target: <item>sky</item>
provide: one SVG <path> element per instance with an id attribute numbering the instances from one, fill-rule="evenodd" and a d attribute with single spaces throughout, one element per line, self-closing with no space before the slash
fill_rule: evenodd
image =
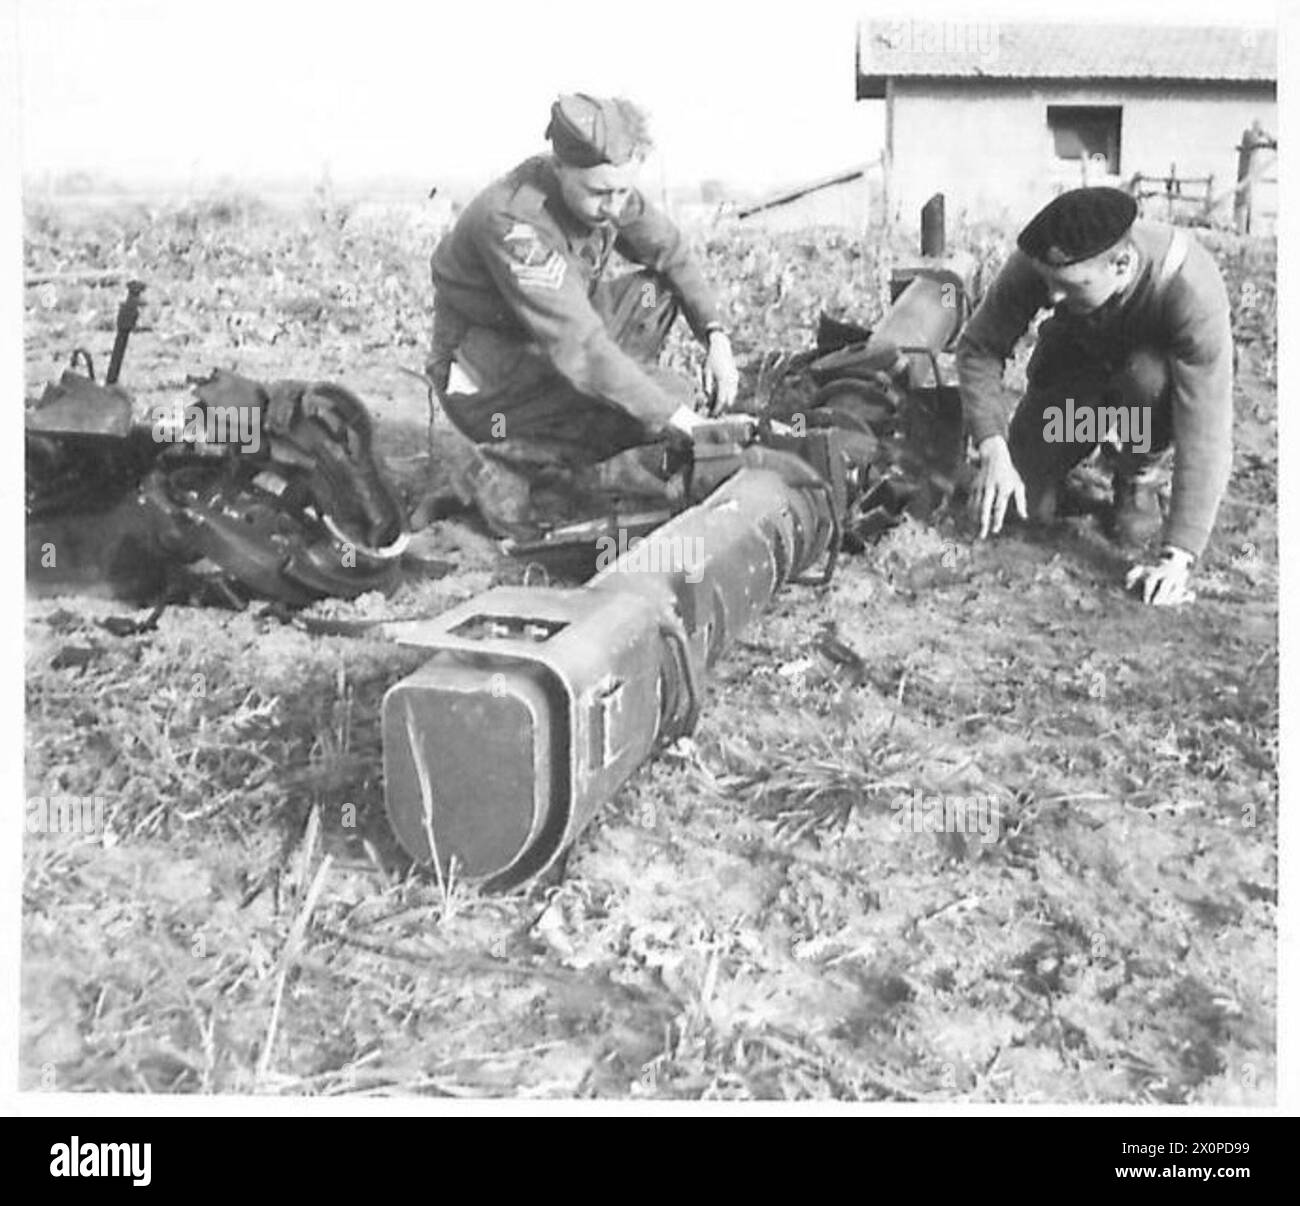
<path id="1" fill-rule="evenodd" d="M 881 115 L 853 102 L 854 7 L 830 4 L 813 20 L 795 4 L 764 11 L 758 6 L 646 4 L 644 10 L 564 2 L 417 4 L 372 0 L 344 5 L 235 0 L 200 5 L 160 0 L 24 0 L 19 9 L 20 133 L 25 174 L 99 168 L 122 178 L 318 174 L 327 166 L 336 181 L 379 175 L 487 177 L 540 148 L 550 103 L 559 90 L 626 94 L 649 110 L 660 155 L 649 169 L 675 180 L 719 177 L 757 181 L 813 175 L 859 161 L 878 147 Z"/>
<path id="2" fill-rule="evenodd" d="M 1004 3 L 992 8 L 913 0 L 887 7 L 850 0 L 806 0 L 802 3 L 651 0 L 638 6 L 571 0 L 467 0 L 448 2 L 250 0 L 16 0 L 18 47 L 18 130 L 24 175 L 95 170 L 122 181 L 302 177 L 342 182 L 383 176 L 484 181 L 540 147 L 549 104 L 559 90 L 626 94 L 649 110 L 659 153 L 646 170 L 668 186 L 715 178 L 755 188 L 808 179 L 876 157 L 883 138 L 883 103 L 854 100 L 854 33 L 861 15 L 926 17 L 964 21 L 1048 17 L 1040 3 Z M 1232 8 L 1093 0 L 1088 12 L 1117 19 L 1272 21 L 1273 5 L 1265 0 L 1238 0 Z"/>

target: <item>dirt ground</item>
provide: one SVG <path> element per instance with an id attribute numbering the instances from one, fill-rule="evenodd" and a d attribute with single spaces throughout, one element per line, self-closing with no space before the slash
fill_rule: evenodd
<path id="1" fill-rule="evenodd" d="M 265 612 L 168 607 L 153 635 L 115 637 L 96 622 L 128 610 L 106 598 L 32 596 L 26 634 L 28 796 L 102 796 L 107 827 L 92 836 L 32 833 L 24 841 L 21 1083 L 25 1088 L 129 1092 L 1268 1105 L 1275 1099 L 1277 820 L 1276 314 L 1272 248 L 1211 238 L 1232 291 L 1239 356 L 1235 474 L 1190 607 L 1146 610 L 1122 593 L 1124 561 L 1088 519 L 975 545 L 954 518 L 908 522 L 844 565 L 829 588 L 788 588 L 711 675 L 700 729 L 641 771 L 583 834 L 557 880 L 495 898 L 405 864 L 384 823 L 377 705 L 385 689 L 420 661 L 375 636 L 321 637 Z M 430 233 L 415 220 L 364 226 L 324 196 L 310 213 L 283 214 L 237 198 L 179 211 L 28 215 L 29 274 L 123 269 L 148 281 L 147 327 L 133 341 L 124 378 L 144 407 L 185 394 L 186 377 L 222 364 L 251 376 L 340 380 L 372 405 L 388 465 L 412 502 L 427 474 L 425 390 L 406 372 L 424 361 Z M 868 323 L 877 315 L 890 252 L 828 233 L 765 239 L 724 231 L 699 240 L 732 315 L 748 390 L 760 389 L 774 353 L 808 346 L 819 310 Z M 312 610 L 333 617 L 428 615 L 520 574 L 471 523 L 441 522 L 424 539 L 458 566 L 451 576 Z M 27 289 L 28 396 L 82 343 L 106 357 L 120 287 L 61 279 Z M 998 825 L 986 833 L 916 832 L 899 825 L 899 801 L 937 798 L 995 804 Z M 1004 231 L 962 234 L 990 267 L 1009 244 Z M 689 370 L 693 354 L 678 341 L 673 361 Z"/>

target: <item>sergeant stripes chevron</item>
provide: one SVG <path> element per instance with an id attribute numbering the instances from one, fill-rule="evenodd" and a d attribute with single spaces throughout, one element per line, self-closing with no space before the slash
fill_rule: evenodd
<path id="1" fill-rule="evenodd" d="M 567 267 L 566 260 L 560 252 L 554 250 L 542 264 L 534 265 L 511 262 L 510 268 L 522 287 L 558 290 L 563 282 Z"/>

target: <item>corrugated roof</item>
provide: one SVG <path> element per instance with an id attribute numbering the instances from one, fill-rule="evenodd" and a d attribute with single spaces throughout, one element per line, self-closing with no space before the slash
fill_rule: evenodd
<path id="1" fill-rule="evenodd" d="M 1274 29 L 1212 26 L 1171 26 L 898 20 L 865 20 L 858 28 L 858 97 L 883 97 L 886 78 L 1080 79 L 1253 82 L 1277 83 L 1277 35 Z"/>

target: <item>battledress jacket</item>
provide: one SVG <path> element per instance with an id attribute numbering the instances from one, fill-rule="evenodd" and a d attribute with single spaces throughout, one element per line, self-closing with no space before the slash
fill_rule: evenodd
<path id="1" fill-rule="evenodd" d="M 550 160 L 540 156 L 524 162 L 476 196 L 437 247 L 430 262 L 436 298 L 431 372 L 437 381 L 455 356 L 489 377 L 487 387 L 509 389 L 510 359 L 528 351 L 540 352 L 552 368 L 581 394 L 610 402 L 644 423 L 651 432 L 658 431 L 679 404 L 613 340 L 591 298 L 606 273 L 613 252 L 660 275 L 676 297 L 692 330 L 700 339 L 717 319 L 717 303 L 675 224 L 634 190 L 620 218 L 606 227 L 586 228 L 567 211 Z"/>
<path id="2" fill-rule="evenodd" d="M 1145 346 L 1163 353 L 1169 366 L 1174 456 L 1171 504 L 1163 540 L 1198 556 L 1207 543 L 1230 474 L 1232 455 L 1232 341 L 1229 303 L 1221 274 L 1208 251 L 1184 232 L 1185 253 L 1175 269 L 1165 272 L 1173 245 L 1173 227 L 1139 220 L 1131 232 L 1143 263 L 1136 280 L 1098 316 L 1072 316 L 1061 307 L 1039 332 L 1042 344 L 1049 325 L 1054 328 L 1052 346 L 1064 349 L 1092 348 L 1095 355 L 1117 365 L 1134 347 Z M 977 443 L 992 435 L 1006 436 L 1010 415 L 1002 380 L 1005 362 L 1038 313 L 1051 305 L 1046 285 L 1028 256 L 1018 249 L 1013 252 L 959 338 L 958 353 L 960 388 L 968 431 Z M 1051 346 L 1035 350 L 1035 358 L 1053 354 Z"/>

